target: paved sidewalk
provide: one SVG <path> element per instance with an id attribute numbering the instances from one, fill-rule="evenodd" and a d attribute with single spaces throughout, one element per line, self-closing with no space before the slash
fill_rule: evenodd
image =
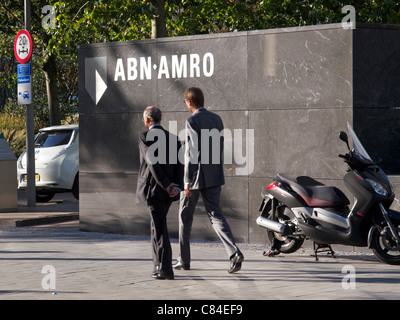
<path id="1" fill-rule="evenodd" d="M 188 271 L 175 271 L 175 280 L 155 280 L 151 278 L 152 264 L 149 238 L 141 237 L 82 232 L 77 230 L 77 221 L 59 225 L 36 227 L 18 227 L 0 226 L 0 299 L 88 300 L 120 299 L 149 300 L 217 300 L 324 299 L 330 300 L 351 299 L 400 299 L 400 266 L 391 266 L 378 262 L 372 254 L 335 250 L 337 254 L 336 260 L 323 255 L 317 263 L 311 255 L 311 250 L 306 248 L 290 255 L 279 255 L 271 258 L 263 257 L 263 245 L 240 244 L 245 257 L 242 270 L 235 274 L 228 274 L 227 270 L 229 265 L 225 250 L 220 243 L 208 242 L 193 242 L 192 247 L 192 268 Z M 43 266 L 51 266 L 55 272 L 55 277 L 51 278 L 54 273 L 42 273 Z M 50 285 L 55 278 L 56 289 L 43 287 Z M 173 240 L 173 253 L 177 253 L 177 241 Z M 356 277 L 350 280 L 352 273 Z"/>
<path id="2" fill-rule="evenodd" d="M 152 264 L 149 238 L 143 237 L 83 232 L 79 231 L 79 203 L 70 195 L 64 195 L 46 204 L 39 204 L 33 208 L 24 207 L 24 199 L 19 200 L 18 211 L 9 213 L 0 213 L 0 300 L 114 300 L 156 300 L 164 306 L 164 301 L 188 300 L 257 300 L 283 299 L 312 300 L 370 299 L 400 299 L 400 266 L 392 266 L 381 263 L 365 248 L 352 253 L 351 248 L 334 246 L 337 259 L 322 255 L 317 263 L 311 255 L 312 251 L 308 245 L 291 255 L 279 255 L 271 258 L 263 257 L 264 245 L 239 244 L 245 256 L 241 272 L 228 274 L 229 261 L 221 243 L 193 241 L 191 271 L 175 271 L 175 280 L 155 280 L 151 278 Z M 172 248 L 175 257 L 178 251 L 177 239 L 172 239 Z M 55 289 L 50 286 L 55 279 Z"/>

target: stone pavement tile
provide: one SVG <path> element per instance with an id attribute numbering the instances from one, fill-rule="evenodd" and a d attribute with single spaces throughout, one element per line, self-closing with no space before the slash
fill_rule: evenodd
<path id="1" fill-rule="evenodd" d="M 213 242 L 193 242 L 192 247 L 192 257 L 191 270 L 175 270 L 175 281 L 151 279 L 152 265 L 150 243 L 147 238 L 133 236 L 92 233 L 61 229 L 0 227 L 0 300 L 18 299 L 51 300 L 157 300 L 161 301 L 184 300 L 260 300 L 283 299 L 311 300 L 372 299 L 400 299 L 400 266 L 391 266 L 378 262 L 372 255 L 338 251 L 336 260 L 322 255 L 317 263 L 307 248 L 290 255 L 280 255 L 270 258 L 262 256 L 263 246 L 240 244 L 241 249 L 245 256 L 242 268 L 238 273 L 228 274 L 229 261 L 222 244 Z M 43 279 L 51 274 L 42 272 L 42 268 L 49 265 L 55 268 L 55 289 L 43 287 Z M 349 274 L 343 268 L 349 266 L 355 271 L 355 282 L 350 282 Z M 174 256 L 177 255 L 178 245 L 175 239 L 172 244 Z M 343 288 L 352 284 L 356 287 L 348 289 Z"/>

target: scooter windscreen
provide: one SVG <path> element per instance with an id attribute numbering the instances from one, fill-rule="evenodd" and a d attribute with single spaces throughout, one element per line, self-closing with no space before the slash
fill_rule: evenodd
<path id="1" fill-rule="evenodd" d="M 348 122 L 347 121 L 347 125 L 348 129 L 351 139 L 354 150 L 358 155 L 360 155 L 366 159 L 371 161 L 372 162 L 373 161 L 363 146 L 352 128 Z"/>
<path id="2" fill-rule="evenodd" d="M 380 170 L 375 172 L 375 175 L 378 175 L 382 177 L 383 181 L 386 181 L 387 184 L 386 189 L 383 189 L 384 191 L 381 191 L 382 186 L 375 181 L 370 180 L 372 179 L 367 179 L 367 180 L 374 188 L 377 193 L 385 196 L 389 194 L 393 194 L 394 190 L 394 186 L 392 182 L 388 176 L 386 175 L 384 171 L 380 169 Z M 347 121 L 347 125 L 348 129 L 351 139 L 354 151 L 356 153 L 360 156 L 366 160 L 371 162 L 372 165 L 373 161 L 361 143 L 357 136 L 348 122 Z M 390 192 L 385 191 L 390 190 Z"/>

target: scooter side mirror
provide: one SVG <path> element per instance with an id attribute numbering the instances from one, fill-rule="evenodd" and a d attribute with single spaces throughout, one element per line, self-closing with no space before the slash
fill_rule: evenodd
<path id="1" fill-rule="evenodd" d="M 347 134 L 343 131 L 341 131 L 339 135 L 340 140 L 344 141 L 347 145 L 347 146 L 350 151 L 350 148 Z"/>

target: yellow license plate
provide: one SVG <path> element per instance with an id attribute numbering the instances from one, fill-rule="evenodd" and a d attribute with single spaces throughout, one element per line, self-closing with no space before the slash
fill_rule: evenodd
<path id="1" fill-rule="evenodd" d="M 40 181 L 40 175 L 39 174 L 35 174 L 35 181 Z M 23 177 L 23 181 L 26 182 L 27 180 L 27 174 L 24 174 Z"/>

